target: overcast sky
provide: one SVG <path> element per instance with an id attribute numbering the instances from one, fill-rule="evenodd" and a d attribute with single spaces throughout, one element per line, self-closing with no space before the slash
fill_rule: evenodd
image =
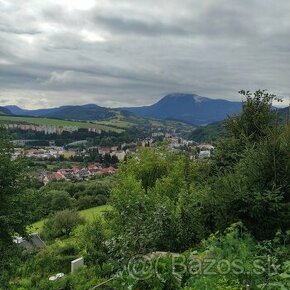
<path id="1" fill-rule="evenodd" d="M 94 103 L 104 106 L 135 106 L 153 103 L 168 93 L 179 92 L 195 93 L 204 96 L 234 100 L 241 100 L 236 91 L 243 89 L 265 88 L 282 96 L 290 96 L 290 0 L 106 0 L 0 0 L 0 105 L 15 104 L 28 108 L 48 107 L 66 104 L 77 104 Z"/>

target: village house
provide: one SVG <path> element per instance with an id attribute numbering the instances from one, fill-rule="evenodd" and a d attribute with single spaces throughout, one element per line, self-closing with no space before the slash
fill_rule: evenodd
<path id="1" fill-rule="evenodd" d="M 137 147 L 137 143 L 132 143 L 134 142 L 130 143 L 124 143 L 121 145 L 121 149 L 123 150 L 132 149 Z"/>
<path id="2" fill-rule="evenodd" d="M 117 172 L 117 169 L 111 166 L 110 167 L 104 168 L 100 171 L 104 174 L 113 174 Z"/>
<path id="3" fill-rule="evenodd" d="M 213 145 L 209 144 L 201 144 L 196 147 L 199 148 L 200 151 L 198 156 L 200 159 L 209 158 L 210 158 L 215 147 Z"/>
<path id="4" fill-rule="evenodd" d="M 32 149 L 25 151 L 23 151 L 23 155 L 27 157 L 27 158 L 39 160 L 44 160 L 52 158 L 59 158 L 59 157 L 64 155 L 65 151 L 60 147 L 47 147 L 43 148 L 37 149 Z"/>
<path id="5" fill-rule="evenodd" d="M 52 173 L 47 172 L 42 174 L 41 173 L 40 179 L 39 177 L 40 181 L 41 181 L 46 185 L 48 183 L 52 181 L 56 181 L 65 180 L 65 177 L 62 175 L 56 172 Z"/>
<path id="6" fill-rule="evenodd" d="M 111 166 L 109 167 L 103 168 L 102 164 L 98 163 L 93 163 L 95 164 L 91 164 L 86 167 L 73 166 L 72 168 L 62 168 L 60 169 L 56 172 L 44 172 L 40 174 L 37 178 L 39 180 L 45 184 L 45 185 L 50 182 L 52 181 L 71 180 L 86 180 L 96 175 L 110 174 L 114 174 L 118 171 L 117 169 Z"/>
<path id="7" fill-rule="evenodd" d="M 78 172 L 76 177 L 79 179 L 84 179 L 82 180 L 88 179 L 91 174 L 89 170 L 87 168 L 83 168 Z"/>
<path id="8" fill-rule="evenodd" d="M 107 154 L 110 154 L 111 153 L 111 149 L 110 148 L 102 147 L 104 148 L 99 148 L 99 154 L 103 156 Z"/>
<path id="9" fill-rule="evenodd" d="M 201 144 L 197 146 L 200 150 L 201 151 L 209 151 L 214 150 L 215 147 L 213 145 L 209 144 Z"/>
<path id="10" fill-rule="evenodd" d="M 152 135 L 152 137 L 163 137 L 164 135 L 164 133 L 162 132 L 153 132 Z"/>
<path id="11" fill-rule="evenodd" d="M 126 152 L 122 150 L 123 151 L 114 151 L 111 153 L 110 154 L 111 158 L 112 156 L 116 156 L 117 157 L 119 161 L 123 161 L 125 159 L 126 153 Z"/>
<path id="12" fill-rule="evenodd" d="M 153 139 L 149 138 L 146 139 L 141 142 L 141 146 L 144 147 L 151 147 L 154 141 Z"/>

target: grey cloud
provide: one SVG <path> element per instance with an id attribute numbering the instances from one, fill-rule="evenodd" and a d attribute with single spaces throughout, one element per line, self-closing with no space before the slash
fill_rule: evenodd
<path id="1" fill-rule="evenodd" d="M 176 92 L 192 92 L 216 98 L 238 99 L 237 90 L 267 88 L 271 91 L 284 95 L 289 95 L 290 59 L 290 38 L 289 1 L 259 0 L 186 0 L 180 1 L 150 0 L 130 1 L 98 0 L 90 9 L 81 9 L 89 0 L 42 1 L 34 0 L 0 0 L 0 101 L 11 99 L 12 104 L 24 99 L 27 106 L 53 105 L 96 102 L 101 105 L 116 106 L 150 104 L 167 93 Z"/>
<path id="2" fill-rule="evenodd" d="M 127 18 L 119 17 L 113 17 L 109 15 L 104 16 L 97 16 L 97 24 L 100 24 L 107 28 L 112 32 L 117 33 L 131 33 L 145 35 L 175 35 L 179 36 L 188 34 L 188 31 L 182 27 L 163 23 L 160 21 L 147 22 L 145 21 Z"/>

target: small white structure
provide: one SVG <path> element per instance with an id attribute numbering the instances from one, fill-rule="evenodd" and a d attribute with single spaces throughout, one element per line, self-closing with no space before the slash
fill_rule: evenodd
<path id="1" fill-rule="evenodd" d="M 200 159 L 209 158 L 211 157 L 211 151 L 207 150 L 203 151 L 200 151 L 199 156 Z"/>
<path id="2" fill-rule="evenodd" d="M 78 269 L 84 266 L 84 259 L 82 258 L 78 258 L 78 259 L 71 261 L 71 273 L 73 273 Z"/>
<path id="3" fill-rule="evenodd" d="M 63 273 L 59 273 L 54 276 L 49 277 L 49 281 L 55 281 L 60 279 L 64 277 L 66 275 Z"/>

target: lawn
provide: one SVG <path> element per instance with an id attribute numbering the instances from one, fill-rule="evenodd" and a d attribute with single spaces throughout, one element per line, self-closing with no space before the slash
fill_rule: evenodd
<path id="1" fill-rule="evenodd" d="M 75 127 L 88 129 L 89 128 L 94 128 L 99 129 L 105 131 L 113 131 L 119 133 L 123 131 L 122 129 L 115 128 L 108 125 L 102 124 L 98 122 L 91 123 L 89 122 L 74 121 L 57 119 L 46 118 L 28 117 L 6 116 L 0 116 L 0 121 L 4 123 L 6 122 L 10 122 L 25 123 L 37 125 L 60 126 L 58 127 L 71 126 L 75 126 Z"/>
<path id="2" fill-rule="evenodd" d="M 102 217 L 103 215 L 106 211 L 110 211 L 112 208 L 111 206 L 107 205 L 102 205 L 104 206 L 93 207 L 95 208 L 90 208 L 85 210 L 79 211 L 80 215 L 87 221 L 89 222 L 94 220 L 95 218 Z M 44 222 L 47 220 L 45 219 L 44 219 L 30 225 L 28 231 L 31 232 L 37 232 L 42 229 Z"/>

